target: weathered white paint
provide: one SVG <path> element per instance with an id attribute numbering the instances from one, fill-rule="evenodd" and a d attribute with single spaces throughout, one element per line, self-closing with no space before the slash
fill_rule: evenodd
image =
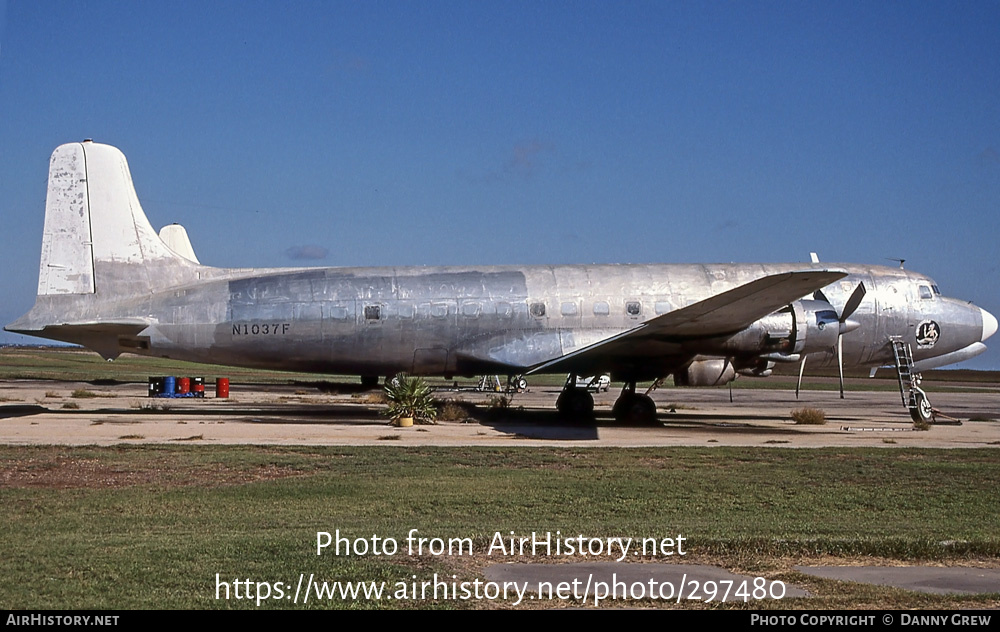
<path id="1" fill-rule="evenodd" d="M 195 254 L 186 229 L 181 225 L 176 223 L 167 225 L 161 228 L 159 234 L 160 239 L 175 253 L 196 264 L 200 262 Z"/>
<path id="2" fill-rule="evenodd" d="M 91 241 L 91 230 L 86 171 L 86 159 L 81 143 L 62 145 L 51 155 L 38 288 L 37 295 L 70 294 L 91 294 L 95 293 L 94 278 L 94 265 Z"/>

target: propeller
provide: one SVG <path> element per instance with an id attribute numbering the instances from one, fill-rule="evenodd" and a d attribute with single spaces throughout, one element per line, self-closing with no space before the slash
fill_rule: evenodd
<path id="1" fill-rule="evenodd" d="M 839 330 L 837 342 L 837 349 L 839 376 L 840 398 L 844 398 L 843 352 L 842 341 L 843 335 L 858 328 L 860 323 L 848 320 L 859 307 L 866 294 L 866 289 L 862 281 L 855 289 L 845 304 L 843 311 L 838 318 L 839 324 Z M 796 386 L 796 398 L 798 399 L 807 356 L 803 354 Z M 814 293 L 814 299 L 830 303 L 820 289 Z"/>

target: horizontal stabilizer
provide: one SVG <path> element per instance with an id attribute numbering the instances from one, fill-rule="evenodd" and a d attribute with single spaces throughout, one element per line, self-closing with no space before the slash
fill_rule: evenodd
<path id="1" fill-rule="evenodd" d="M 7 327 L 7 331 L 82 345 L 97 352 L 104 358 L 110 360 L 118 357 L 122 352 L 142 349 L 144 345 L 148 346 L 148 339 L 139 336 L 150 324 L 139 319 L 125 319 L 120 321 L 106 322 L 68 323 L 44 326 L 41 330 L 20 330 Z"/>

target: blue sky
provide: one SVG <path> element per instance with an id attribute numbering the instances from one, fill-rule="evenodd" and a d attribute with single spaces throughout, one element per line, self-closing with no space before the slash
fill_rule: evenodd
<path id="1" fill-rule="evenodd" d="M 221 266 L 481 264 L 628 262 L 803 261 L 815 250 L 827 261 L 885 263 L 892 256 L 935 278 L 945 294 L 970 300 L 999 315 L 1000 157 L 1000 2 L 883 2 L 37 2 L 0 0 L 0 196 L 6 265 L 0 279 L 0 321 L 8 323 L 30 308 L 35 293 L 49 153 L 60 143 L 88 138 L 120 147 L 128 158 L 140 199 L 154 226 L 184 223 L 202 263 Z M 989 351 L 969 365 L 1000 369 L 1000 351 Z M 4 334 L 2 341 L 29 342 L 28 338 Z"/>

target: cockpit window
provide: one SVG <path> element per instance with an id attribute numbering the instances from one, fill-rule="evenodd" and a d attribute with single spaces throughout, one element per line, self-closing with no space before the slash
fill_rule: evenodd
<path id="1" fill-rule="evenodd" d="M 918 289 L 920 299 L 929 299 L 934 298 L 930 287 L 925 285 L 920 285 Z"/>
<path id="2" fill-rule="evenodd" d="M 941 293 L 937 285 L 932 285 L 931 287 L 935 295 L 939 296 L 942 294 Z"/>

